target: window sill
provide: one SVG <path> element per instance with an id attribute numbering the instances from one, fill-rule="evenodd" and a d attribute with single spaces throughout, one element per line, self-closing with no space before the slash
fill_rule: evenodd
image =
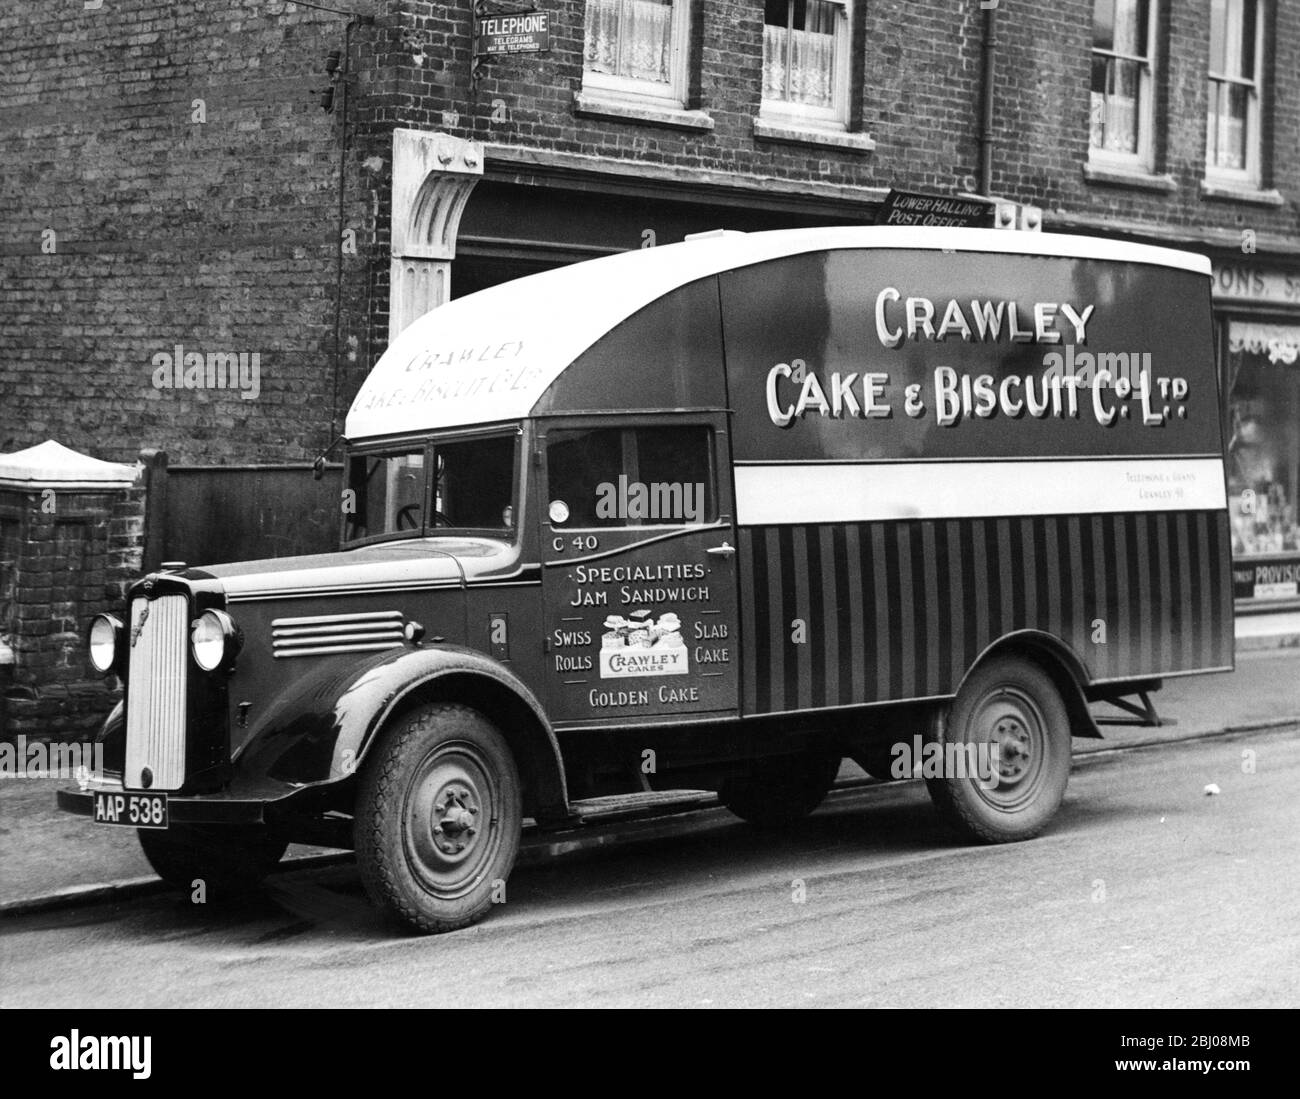
<path id="1" fill-rule="evenodd" d="M 875 148 L 875 142 L 869 135 L 839 130 L 821 129 L 810 123 L 799 123 L 758 118 L 754 120 L 753 132 L 755 139 L 767 141 L 835 148 L 862 154 L 871 153 Z"/>
<path id="2" fill-rule="evenodd" d="M 1171 174 L 1156 175 L 1140 170 L 1088 162 L 1083 165 L 1083 173 L 1086 180 L 1091 183 L 1119 186 L 1162 193 L 1173 193 L 1177 188 L 1177 183 Z"/>
<path id="3" fill-rule="evenodd" d="M 574 113 L 583 117 L 603 118 L 703 132 L 712 131 L 715 124 L 713 119 L 707 112 L 609 97 L 577 90 L 574 94 Z"/>
<path id="4" fill-rule="evenodd" d="M 1203 199 L 1232 201 L 1262 206 L 1277 207 L 1284 205 L 1284 198 L 1277 189 L 1264 190 L 1245 183 L 1223 180 L 1203 179 L 1200 184 L 1200 192 Z"/>

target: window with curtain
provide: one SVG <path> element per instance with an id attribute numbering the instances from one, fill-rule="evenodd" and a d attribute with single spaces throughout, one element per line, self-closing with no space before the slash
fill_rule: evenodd
<path id="1" fill-rule="evenodd" d="M 1093 23 L 1090 130 L 1090 158 L 1097 160 L 1111 160 L 1149 170 L 1153 164 L 1152 103 L 1155 5 L 1148 0 L 1094 0 Z"/>
<path id="2" fill-rule="evenodd" d="M 1227 444 L 1229 508 L 1233 537 L 1233 552 L 1235 556 L 1300 551 L 1300 326 L 1235 320 L 1228 322 L 1227 364 L 1229 431 Z"/>
<path id="3" fill-rule="evenodd" d="M 585 63 L 584 86 L 640 97 L 647 97 L 684 102 L 688 0 L 587 0 L 585 14 Z"/>
<path id="4" fill-rule="evenodd" d="M 849 21 L 847 4 L 832 0 L 766 0 L 763 45 L 763 111 L 798 115 L 821 121 L 843 123 L 847 121 L 847 76 Z"/>
<path id="5" fill-rule="evenodd" d="M 1229 177 L 1255 184 L 1259 182 L 1260 55 L 1262 42 L 1262 12 L 1258 0 L 1211 0 L 1211 29 L 1208 86 L 1207 134 L 1207 174 Z"/>

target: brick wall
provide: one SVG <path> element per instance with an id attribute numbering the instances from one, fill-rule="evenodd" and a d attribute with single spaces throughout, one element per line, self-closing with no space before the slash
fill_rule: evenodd
<path id="1" fill-rule="evenodd" d="M 24 0 L 0 7 L 0 257 L 6 298 L 0 316 L 0 451 L 52 438 L 101 458 L 132 461 L 143 445 L 165 447 L 175 463 L 289 460 L 312 456 L 328 442 L 333 376 L 340 115 L 324 113 L 312 92 L 328 82 L 320 71 L 326 53 L 342 47 L 345 18 L 273 0 L 197 0 L 185 4 L 108 0 L 99 9 Z M 237 389 L 157 389 L 153 385 L 154 356 L 180 345 L 187 351 L 259 354 L 260 394 L 244 400 Z M 368 258 L 363 235 L 358 256 L 348 257 L 344 274 L 348 300 L 364 301 Z M 363 230 L 371 199 L 357 196 L 357 163 L 350 159 L 347 223 Z M 345 356 L 365 354 L 348 309 L 341 338 Z"/>
<path id="2" fill-rule="evenodd" d="M 87 665 L 85 642 L 90 620 L 106 610 L 120 614 L 126 587 L 141 571 L 144 525 L 144 492 L 139 488 L 109 491 L 60 491 L 51 496 L 0 488 L 0 632 L 16 657 L 0 702 L 3 725 L 0 736 L 75 740 L 91 734 L 121 694 Z"/>

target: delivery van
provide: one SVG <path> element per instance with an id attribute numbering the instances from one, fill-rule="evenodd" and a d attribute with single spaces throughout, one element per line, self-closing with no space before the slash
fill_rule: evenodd
<path id="1" fill-rule="evenodd" d="M 295 840 L 353 848 L 370 897 L 406 924 L 426 932 L 464 927 L 501 902 L 523 831 L 576 828 L 613 794 L 704 789 L 759 828 L 788 829 L 822 802 L 846 757 L 881 779 L 923 773 L 938 809 L 963 836 L 985 843 L 1027 839 L 1048 825 L 1067 788 L 1072 737 L 1098 737 L 1098 721 L 1158 722 L 1149 695 L 1167 678 L 1233 668 L 1233 633 L 1228 524 L 1206 258 L 1109 240 L 998 230 L 870 227 L 721 235 L 577 264 L 482 291 L 431 311 L 394 339 L 358 393 L 347 418 L 341 549 L 335 554 L 153 572 L 131 588 L 123 616 L 98 618 L 88 638 L 92 663 L 124 681 L 124 699 L 102 730 L 106 772 L 59 802 L 101 824 L 134 827 L 152 864 L 168 882 L 233 890 L 265 873 Z"/>

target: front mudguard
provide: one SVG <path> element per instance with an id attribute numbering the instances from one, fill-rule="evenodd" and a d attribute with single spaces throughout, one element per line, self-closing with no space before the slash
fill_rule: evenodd
<path id="1" fill-rule="evenodd" d="M 438 645 L 387 650 L 343 667 L 326 665 L 297 683 L 289 693 L 279 698 L 256 725 L 234 759 L 234 787 L 267 778 L 301 788 L 343 782 L 357 773 L 376 737 L 387 721 L 409 703 L 442 698 L 479 708 L 500 727 L 515 754 L 527 787 L 526 810 L 540 817 L 568 816 L 568 803 L 559 744 L 541 706 L 528 687 L 501 664 L 476 651 L 454 646 Z"/>
<path id="2" fill-rule="evenodd" d="M 125 700 L 120 698 L 107 716 L 92 740 L 102 747 L 103 769 L 106 775 L 119 776 L 124 772 L 126 747 L 125 738 Z"/>

